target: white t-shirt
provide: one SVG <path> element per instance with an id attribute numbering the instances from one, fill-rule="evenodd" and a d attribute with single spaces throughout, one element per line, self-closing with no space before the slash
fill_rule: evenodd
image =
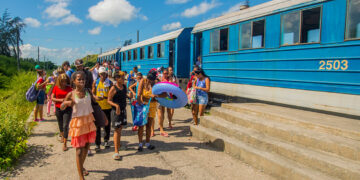
<path id="1" fill-rule="evenodd" d="M 92 72 L 93 79 L 95 82 L 98 77 L 98 69 L 94 68 Z"/>

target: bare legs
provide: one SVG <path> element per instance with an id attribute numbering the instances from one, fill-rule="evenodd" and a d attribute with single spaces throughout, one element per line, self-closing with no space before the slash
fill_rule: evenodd
<path id="1" fill-rule="evenodd" d="M 115 153 L 119 153 L 120 148 L 120 144 L 121 134 L 122 127 L 118 128 L 115 128 L 114 135 L 114 139 Z"/>
<path id="2" fill-rule="evenodd" d="M 165 107 L 161 106 L 160 108 L 159 106 L 157 113 L 158 111 L 158 118 L 159 122 L 160 134 L 164 136 L 168 136 L 168 134 L 164 131 L 164 127 L 163 125 L 164 121 Z M 172 127 L 171 123 L 174 111 L 174 109 L 166 108 L 169 122 L 169 127 L 172 128 Z"/>
<path id="3" fill-rule="evenodd" d="M 39 118 L 37 118 L 39 113 L 40 119 L 43 119 L 43 105 L 38 105 L 38 104 L 35 106 L 34 115 L 35 120 Z"/>
<path id="4" fill-rule="evenodd" d="M 146 143 L 149 143 L 150 142 L 151 132 L 151 127 L 153 123 L 154 125 L 154 119 L 149 117 L 148 119 L 148 123 L 146 125 Z"/>
<path id="5" fill-rule="evenodd" d="M 200 116 L 204 116 L 204 115 L 206 104 L 192 104 L 192 113 L 195 126 L 196 124 L 197 126 L 199 122 L 198 121 L 198 114 L 200 114 Z"/>
<path id="6" fill-rule="evenodd" d="M 191 107 L 192 111 L 193 119 L 195 125 L 198 125 L 198 117 L 199 105 L 197 104 L 192 104 L 192 109 Z"/>
<path id="7" fill-rule="evenodd" d="M 200 116 L 204 116 L 204 115 L 206 104 L 199 104 L 199 112 Z"/>
<path id="8" fill-rule="evenodd" d="M 166 108 L 167 110 L 169 124 L 169 128 L 172 128 L 172 123 L 171 123 L 174 113 L 174 109 L 168 108 Z"/>
<path id="9" fill-rule="evenodd" d="M 88 149 L 89 149 L 90 145 L 91 144 L 87 143 L 86 144 L 84 147 L 76 148 L 76 160 L 78 172 L 80 179 L 80 180 L 84 180 L 84 176 L 88 173 L 83 166 L 86 158 Z"/>

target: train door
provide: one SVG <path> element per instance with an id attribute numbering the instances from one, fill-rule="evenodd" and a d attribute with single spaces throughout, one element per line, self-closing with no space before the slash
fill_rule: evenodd
<path id="1" fill-rule="evenodd" d="M 203 41 L 202 37 L 202 33 L 197 33 L 194 35 L 194 39 L 195 43 L 194 42 L 193 47 L 194 45 L 193 52 L 194 50 L 193 55 L 194 53 L 193 60 L 194 65 L 198 60 L 199 56 L 201 59 L 202 53 L 202 45 L 203 45 L 202 41 Z"/>
<path id="2" fill-rule="evenodd" d="M 175 47 L 174 48 L 175 44 L 175 40 L 170 40 L 169 43 L 169 67 L 174 67 L 174 57 L 175 49 L 174 51 Z"/>

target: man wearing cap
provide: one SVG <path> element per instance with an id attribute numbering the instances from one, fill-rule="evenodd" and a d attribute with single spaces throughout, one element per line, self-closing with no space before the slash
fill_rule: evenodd
<path id="1" fill-rule="evenodd" d="M 63 61 L 62 67 L 68 77 L 71 78 L 71 76 L 74 71 L 75 70 L 71 69 L 69 61 L 65 61 L 64 63 Z"/>
<path id="2" fill-rule="evenodd" d="M 78 59 L 75 62 L 75 66 L 77 71 L 84 71 L 85 75 L 86 75 L 85 80 L 85 88 L 90 89 L 92 88 L 93 80 L 92 73 L 89 71 L 85 69 L 84 70 L 83 61 L 84 60 Z"/>
<path id="3" fill-rule="evenodd" d="M 95 96 L 95 98 L 109 121 L 108 125 L 104 127 L 105 133 L 104 140 L 104 144 L 105 148 L 110 148 L 109 144 L 111 123 L 110 119 L 111 117 L 111 113 L 112 107 L 108 102 L 108 94 L 113 84 L 112 81 L 107 78 L 107 72 L 105 67 L 100 67 L 99 70 L 99 74 L 100 78 L 99 78 L 93 83 L 92 87 L 92 91 Z M 96 141 L 95 142 L 96 146 L 95 151 L 99 151 L 100 150 L 101 138 L 101 127 L 97 127 L 96 137 Z"/>

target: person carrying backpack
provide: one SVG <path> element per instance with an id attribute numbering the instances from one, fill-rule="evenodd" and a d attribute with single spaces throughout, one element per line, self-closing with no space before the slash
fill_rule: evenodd
<path id="1" fill-rule="evenodd" d="M 38 78 L 36 84 L 36 89 L 38 90 L 38 94 L 36 100 L 36 104 L 34 112 L 34 121 L 36 122 L 43 121 L 43 107 L 45 100 L 45 95 L 46 85 L 48 82 L 48 80 L 44 80 L 44 74 L 45 74 L 43 70 L 39 70 L 37 71 L 38 75 Z M 39 120 L 38 118 L 38 114 L 40 118 Z"/>

